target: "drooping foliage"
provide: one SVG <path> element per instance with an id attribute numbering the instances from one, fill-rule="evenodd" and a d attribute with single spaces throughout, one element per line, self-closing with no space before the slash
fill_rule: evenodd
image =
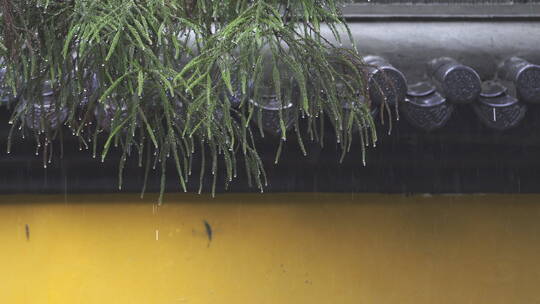
<path id="1" fill-rule="evenodd" d="M 185 190 L 193 168 L 200 173 L 201 186 L 205 176 L 212 178 L 214 187 L 219 182 L 230 183 L 237 175 L 237 168 L 242 166 L 246 180 L 262 190 L 266 181 L 265 171 L 254 138 L 265 134 L 264 121 L 265 101 L 277 102 L 278 117 L 275 129 L 279 150 L 292 132 L 305 154 L 304 140 L 322 143 L 325 119 L 332 123 L 336 142 L 345 154 L 356 135 L 365 146 L 376 142 L 376 135 L 365 84 L 365 68 L 356 50 L 341 48 L 341 41 L 352 39 L 340 12 L 341 0 L 5 0 L 1 0 L 1 42 L 3 99 L 12 110 L 12 136 L 30 134 L 43 154 L 45 166 L 54 143 L 73 135 L 96 157 L 106 158 L 111 148 L 119 149 L 122 154 L 119 166 L 120 186 L 124 168 L 129 157 L 137 157 L 147 176 L 151 167 L 161 166 L 163 193 L 167 164 L 175 164 L 181 190 Z M 366 96 L 366 102 L 360 102 L 359 95 Z M 352 106 L 342 107 L 346 101 Z"/>

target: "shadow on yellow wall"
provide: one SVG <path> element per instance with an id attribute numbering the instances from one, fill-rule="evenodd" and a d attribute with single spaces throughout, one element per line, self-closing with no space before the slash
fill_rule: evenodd
<path id="1" fill-rule="evenodd" d="M 540 303 L 540 195 L 427 196 L 308 194 L 231 194 L 212 199 L 205 196 L 169 195 L 164 205 L 158 208 L 153 197 L 142 201 L 135 195 L 46 196 L 0 196 L 0 303 L 312 303 L 415 303 Z"/>

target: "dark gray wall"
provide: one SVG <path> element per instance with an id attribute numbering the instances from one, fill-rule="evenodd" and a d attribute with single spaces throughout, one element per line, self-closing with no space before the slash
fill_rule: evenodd
<path id="1" fill-rule="evenodd" d="M 522 3 L 540 3 L 540 0 L 355 0 L 354 3 L 362 3 L 385 4 L 394 4 L 396 3 L 405 4 L 409 3 L 414 4 L 437 4 L 441 3 L 446 4 L 461 4 L 465 3 L 470 4 L 512 4 L 517 3 L 515 4 Z"/>

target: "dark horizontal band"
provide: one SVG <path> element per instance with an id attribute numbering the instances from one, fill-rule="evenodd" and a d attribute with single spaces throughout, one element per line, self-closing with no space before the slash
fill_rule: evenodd
<path id="1" fill-rule="evenodd" d="M 394 20 L 398 21 L 409 20 L 492 20 L 540 20 L 540 3 L 538 4 L 492 4 L 488 5 L 482 4 L 390 4 L 351 4 L 344 7 L 343 11 L 344 17 L 348 20 Z"/>

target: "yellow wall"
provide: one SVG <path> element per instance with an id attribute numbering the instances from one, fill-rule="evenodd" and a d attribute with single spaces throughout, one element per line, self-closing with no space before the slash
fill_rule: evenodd
<path id="1" fill-rule="evenodd" d="M 540 303 L 540 195 L 506 196 L 461 196 L 415 197 L 370 195 L 290 194 L 240 195 L 219 195 L 217 199 L 188 195 L 168 195 L 163 206 L 156 209 L 154 197 L 142 201 L 134 195 L 52 196 L 0 196 L 0 303 L 297 303 L 397 303 L 401 304 L 446 303 Z M 213 240 L 209 243 L 204 224 L 205 220 L 212 226 Z M 27 240 L 25 225 L 30 228 Z"/>

